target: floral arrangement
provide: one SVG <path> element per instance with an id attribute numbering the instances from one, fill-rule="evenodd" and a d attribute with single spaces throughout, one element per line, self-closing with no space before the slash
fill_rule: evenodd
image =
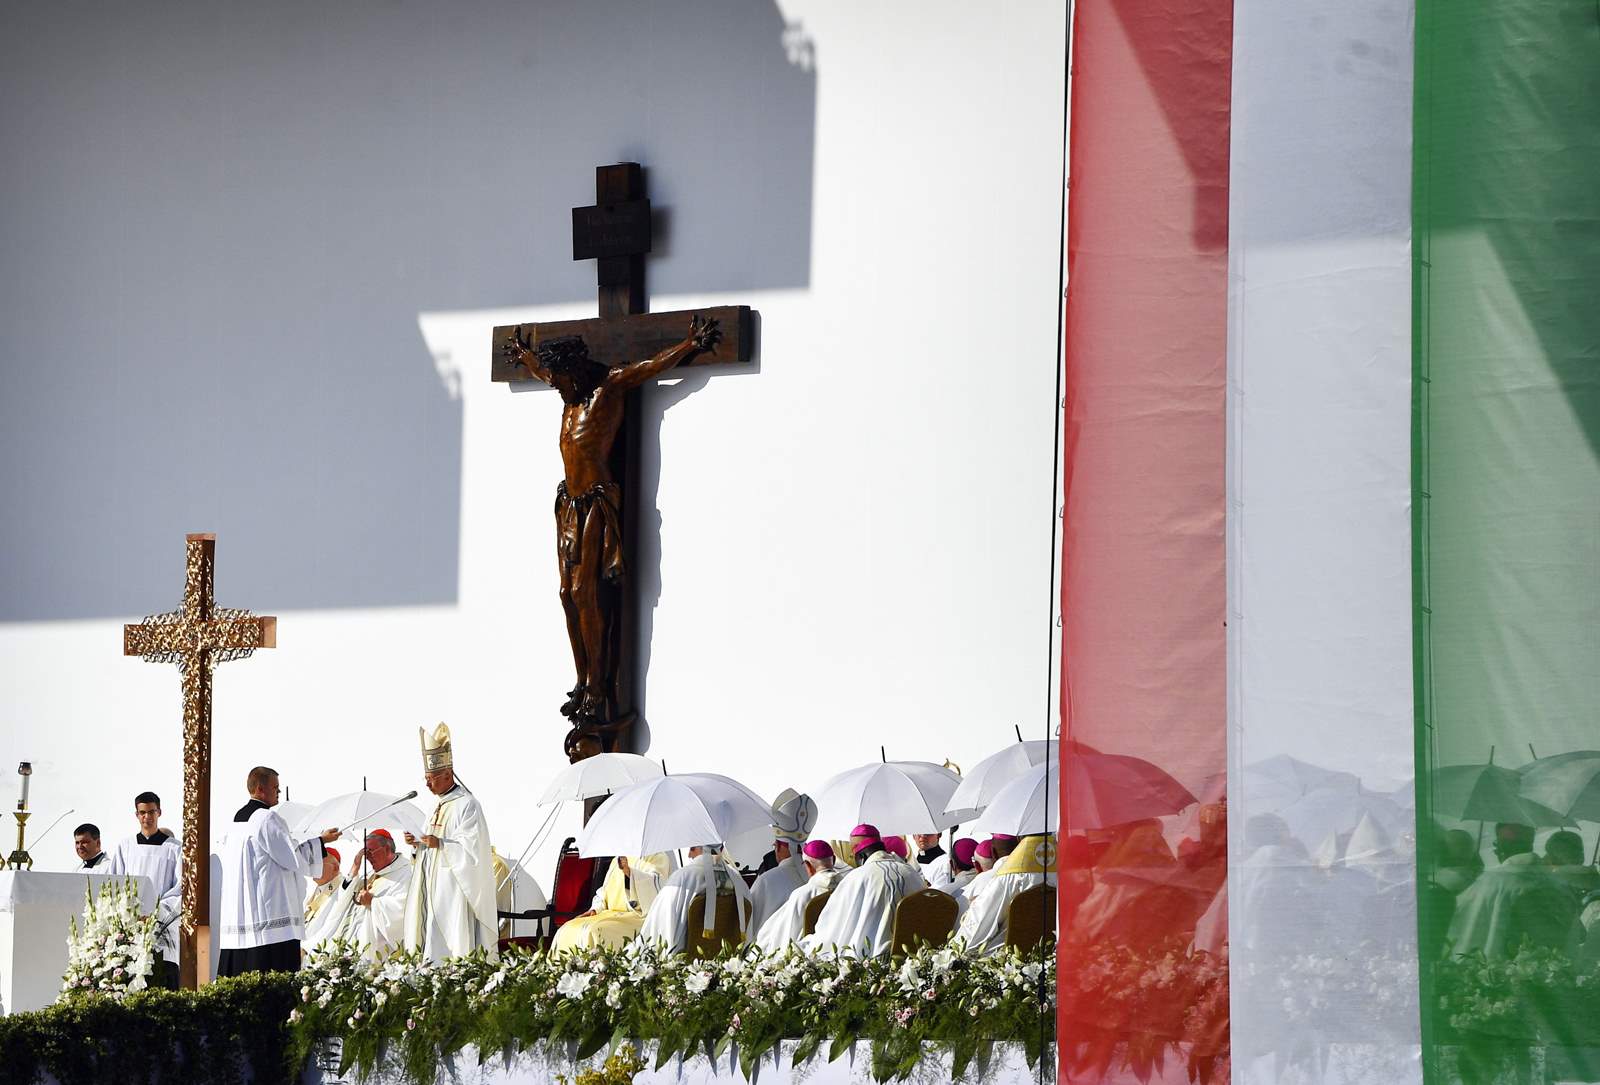
<path id="1" fill-rule="evenodd" d="M 98 901 L 88 889 L 82 925 L 73 917 L 68 935 L 69 963 L 63 978 L 62 1000 L 89 995 L 106 995 L 119 999 L 145 988 L 154 969 L 155 941 L 155 916 L 142 914 L 136 884 L 130 879 L 108 881 L 101 886 Z"/>
<path id="2" fill-rule="evenodd" d="M 325 1038 L 342 1040 L 341 1074 L 353 1068 L 363 1078 L 394 1059 L 409 1079 L 428 1085 L 441 1059 L 471 1044 L 481 1051 L 529 1050 L 544 1042 L 575 1045 L 578 1059 L 654 1040 L 657 1069 L 677 1055 L 721 1055 L 736 1044 L 741 1067 L 748 1077 L 759 1059 L 785 1040 L 798 1041 L 792 1061 L 799 1066 L 824 1050 L 831 1061 L 860 1039 L 871 1044 L 873 1078 L 882 1081 L 909 1075 L 932 1048 L 952 1055 L 954 1076 L 959 1078 L 986 1042 L 1019 1042 L 1034 1064 L 1054 1037 L 1056 967 L 1051 950 L 972 958 L 955 946 L 922 949 L 909 957 L 858 959 L 847 955 L 805 954 L 792 947 L 774 955 L 748 945 L 702 961 L 663 952 L 656 944 L 636 939 L 617 949 L 574 951 L 555 957 L 512 950 L 494 961 L 481 954 L 431 965 L 404 954 L 369 963 L 343 946 L 317 952 L 299 976 L 299 1004 L 290 1014 L 291 1045 L 302 1060 Z"/>

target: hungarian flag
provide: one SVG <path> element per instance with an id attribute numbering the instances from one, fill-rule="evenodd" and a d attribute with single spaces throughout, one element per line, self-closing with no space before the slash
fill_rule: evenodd
<path id="1" fill-rule="evenodd" d="M 1416 1082 L 1600 1082 L 1600 435 L 1600 4 L 1589 0 L 1077 0 L 1072 35 L 1063 570 L 1063 758 L 1136 757 L 1151 784 L 1142 817 L 1105 825 L 1069 792 L 1095 765 L 1062 774 L 1060 1080 L 1070 1082 L 1398 1085 Z M 1195 800 L 1174 810 L 1172 780 Z"/>

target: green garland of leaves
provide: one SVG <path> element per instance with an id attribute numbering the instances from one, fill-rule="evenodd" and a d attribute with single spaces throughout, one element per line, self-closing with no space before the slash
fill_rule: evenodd
<path id="1" fill-rule="evenodd" d="M 48 1072 L 64 1085 L 92 1085 L 105 1081 L 221 1085 L 250 1077 L 260 1085 L 288 1085 L 325 1040 L 341 1040 L 343 1067 L 363 1077 L 397 1065 L 416 1085 L 434 1085 L 440 1063 L 471 1045 L 481 1052 L 537 1050 L 543 1043 L 574 1044 L 579 1058 L 655 1041 L 658 1068 L 677 1055 L 722 1054 L 735 1042 L 745 1075 L 783 1040 L 799 1041 L 792 1061 L 838 1057 L 857 1041 L 870 1044 L 872 1074 L 879 1081 L 907 1076 L 929 1055 L 951 1054 L 958 1078 L 988 1042 L 1020 1042 L 1033 1065 L 1055 1039 L 1055 960 L 1050 950 L 972 959 L 951 946 L 894 959 L 809 956 L 793 951 L 769 956 L 750 946 L 697 962 L 637 940 L 620 949 L 574 952 L 556 958 L 514 950 L 493 962 L 482 954 L 431 965 L 403 956 L 367 963 L 342 947 L 315 956 L 303 972 L 226 978 L 195 992 L 143 991 L 120 1000 L 105 996 L 82 996 L 49 1009 L 0 1018 L 0 1085 L 29 1085 Z"/>
<path id="2" fill-rule="evenodd" d="M 952 945 L 895 959 L 803 954 L 793 949 L 771 956 L 750 945 L 698 962 L 636 939 L 624 947 L 573 952 L 557 957 L 513 951 L 494 961 L 481 954 L 430 965 L 403 956 L 369 964 L 342 950 L 319 954 L 300 976 L 300 1003 L 291 1016 L 294 1058 L 305 1058 L 323 1041 L 337 1036 L 343 1043 L 342 1070 L 365 1078 L 393 1059 L 417 1085 L 433 1085 L 440 1062 L 470 1044 L 481 1052 L 530 1050 L 545 1042 L 574 1045 L 578 1059 L 654 1040 L 656 1068 L 678 1055 L 722 1055 L 736 1042 L 742 1071 L 749 1077 L 758 1059 L 786 1039 L 799 1041 L 792 1060 L 798 1065 L 823 1052 L 830 1061 L 859 1041 L 870 1044 L 872 1074 L 879 1082 L 908 1076 L 927 1057 L 949 1052 L 958 1078 L 987 1043 L 1020 1042 L 1032 1066 L 1055 1039 L 1055 960 L 1051 948 L 973 959 Z"/>

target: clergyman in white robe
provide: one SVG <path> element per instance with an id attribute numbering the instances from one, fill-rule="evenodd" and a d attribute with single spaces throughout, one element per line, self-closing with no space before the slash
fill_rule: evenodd
<path id="1" fill-rule="evenodd" d="M 233 816 L 220 856 L 222 880 L 218 976 L 231 976 L 253 971 L 297 971 L 300 965 L 300 942 L 304 937 L 304 879 L 318 875 L 323 869 L 324 846 L 318 837 L 296 842 L 282 817 L 259 797 L 254 797 Z"/>
<path id="2" fill-rule="evenodd" d="M 722 845 L 716 844 L 691 849 L 689 862 L 670 876 L 651 905 L 639 934 L 639 938 L 656 940 L 669 952 L 680 953 L 687 949 L 689 908 L 695 896 L 705 894 L 704 921 L 707 931 L 715 923 L 715 894 L 724 889 L 733 889 L 742 934 L 749 929 L 745 916 L 750 896 L 742 877 L 722 853 Z"/>
<path id="3" fill-rule="evenodd" d="M 925 882 L 917 868 L 884 849 L 880 842 L 864 845 L 865 860 L 841 879 L 819 917 L 815 932 L 801 943 L 808 951 L 831 947 L 861 956 L 874 956 L 886 953 L 891 943 L 895 910 L 903 898 L 924 888 Z"/>
<path id="4" fill-rule="evenodd" d="M 483 948 L 496 957 L 498 922 L 495 881 L 488 828 L 480 802 L 460 784 L 455 784 L 440 795 L 427 835 L 439 842 L 437 846 L 423 846 L 414 867 L 404 923 L 406 949 L 419 950 L 430 962 L 466 955 Z"/>
<path id="5" fill-rule="evenodd" d="M 156 922 L 159 935 L 154 946 L 163 959 L 175 968 L 178 961 L 178 931 L 181 900 L 180 872 L 182 852 L 179 838 L 168 829 L 160 829 L 149 837 L 139 832 L 118 843 L 111 856 L 106 872 L 115 875 L 143 876 L 151 879 L 156 899 Z"/>
<path id="6" fill-rule="evenodd" d="M 793 893 L 807 883 L 806 869 L 801 857 L 795 853 L 796 844 L 779 835 L 774 842 L 774 849 L 779 858 L 778 864 L 758 877 L 750 888 L 751 910 L 750 929 L 758 932 L 768 919 L 780 910 Z"/>
<path id="7" fill-rule="evenodd" d="M 755 940 L 762 949 L 770 953 L 779 952 L 792 943 L 800 942 L 804 935 L 804 914 L 807 906 L 819 895 L 833 890 L 847 871 L 834 868 L 834 858 L 831 847 L 825 841 L 813 841 L 805 845 L 803 860 L 809 875 L 807 882 L 790 894 L 786 900 L 757 930 Z"/>
<path id="8" fill-rule="evenodd" d="M 969 955 L 981 956 L 998 951 L 1006 942 L 1008 914 L 1011 903 L 1018 894 L 1040 884 L 1057 885 L 1055 845 L 1053 837 L 1036 835 L 1025 837 L 1009 855 L 998 864 L 980 893 L 972 898 L 957 928 L 954 939 L 964 944 Z"/>
<path id="9" fill-rule="evenodd" d="M 409 856 L 393 852 L 392 847 L 382 867 L 374 857 L 367 872 L 348 879 L 341 887 L 328 907 L 328 920 L 313 933 L 316 943 L 340 941 L 352 947 L 368 960 L 386 956 L 404 945 L 404 921 L 413 869 Z"/>

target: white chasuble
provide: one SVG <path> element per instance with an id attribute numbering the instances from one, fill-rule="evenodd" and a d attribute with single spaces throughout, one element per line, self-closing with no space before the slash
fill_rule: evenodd
<path id="1" fill-rule="evenodd" d="M 770 953 L 782 951 L 789 944 L 800 941 L 804 935 L 804 914 L 806 906 L 819 895 L 834 889 L 847 871 L 830 868 L 819 872 L 788 896 L 786 901 L 758 928 L 755 940 L 762 949 Z"/>
<path id="2" fill-rule="evenodd" d="M 860 865 L 841 879 L 818 920 L 815 933 L 804 939 L 803 944 L 807 949 L 819 949 L 830 946 L 862 956 L 875 956 L 887 952 L 892 938 L 894 912 L 903 897 L 926 887 L 918 869 L 890 852 L 880 851 L 871 855 Z"/>
<path id="3" fill-rule="evenodd" d="M 419 950 L 430 962 L 470 954 L 481 947 L 497 958 L 497 899 L 489 832 L 480 802 L 458 783 L 440 797 L 427 833 L 440 839 L 439 848 L 422 848 L 414 864 L 404 921 L 404 945 L 407 950 Z"/>
<path id="4" fill-rule="evenodd" d="M 237 813 L 224 841 L 220 856 L 222 885 L 219 949 L 248 949 L 304 938 L 304 879 L 321 873 L 323 849 L 317 837 L 296 844 L 281 816 L 258 800 L 253 800 Z"/>
<path id="5" fill-rule="evenodd" d="M 650 906 L 639 936 L 660 942 L 672 953 L 684 952 L 687 946 L 689 908 L 695 895 L 706 894 L 705 923 L 715 922 L 714 890 L 733 889 L 741 921 L 750 896 L 741 875 L 721 853 L 703 852 L 669 877 Z M 741 932 L 748 929 L 747 923 L 741 922 Z"/>
<path id="6" fill-rule="evenodd" d="M 1057 882 L 1055 844 L 1053 838 L 1030 836 L 1023 839 L 1012 854 L 998 864 L 978 894 L 972 896 L 953 938 L 965 944 L 967 953 L 978 956 L 994 953 L 1003 947 L 1006 940 L 1008 914 L 1011 901 L 1023 891 L 1045 883 L 1055 886 Z"/>
<path id="7" fill-rule="evenodd" d="M 802 860 L 797 853 L 792 855 L 758 877 L 750 889 L 752 907 L 750 930 L 757 933 L 766 921 L 782 907 L 792 893 L 807 883 L 807 874 Z"/>
<path id="8" fill-rule="evenodd" d="M 349 879 L 326 906 L 327 917 L 309 930 L 308 945 L 341 941 L 359 950 L 363 957 L 370 960 L 386 955 L 404 946 L 405 916 L 413 869 L 411 859 L 399 853 L 392 862 L 381 871 Z M 373 898 L 368 906 L 356 900 L 364 889 L 370 889 Z"/>
<path id="9" fill-rule="evenodd" d="M 150 839 L 137 834 L 120 842 L 112 853 L 107 872 L 111 874 L 141 876 L 151 878 L 157 900 L 156 911 L 157 929 L 161 932 L 154 946 L 165 961 L 176 963 L 178 959 L 178 933 L 181 896 L 180 876 L 182 851 L 177 836 L 163 829 Z"/>

